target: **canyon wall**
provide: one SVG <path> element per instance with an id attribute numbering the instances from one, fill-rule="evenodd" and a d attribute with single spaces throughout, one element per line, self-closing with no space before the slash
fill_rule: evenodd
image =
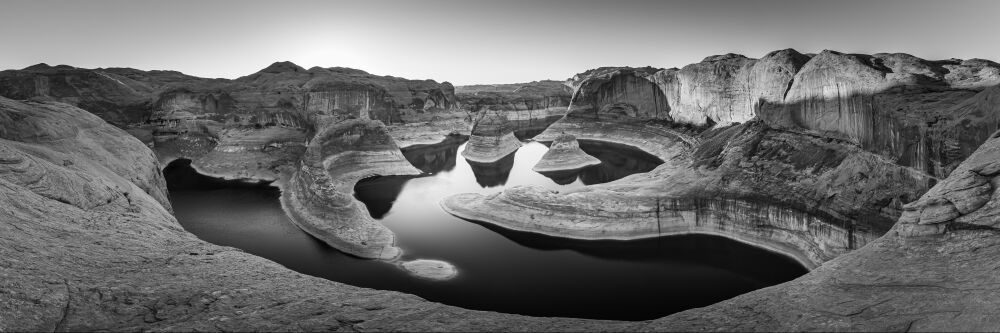
<path id="1" fill-rule="evenodd" d="M 124 129 L 154 149 L 162 164 L 177 158 L 190 158 L 200 172 L 229 178 L 286 179 L 305 150 L 305 143 L 322 125 L 317 120 L 336 121 L 351 119 L 375 119 L 390 124 L 412 123 L 441 128 L 441 132 L 467 131 L 466 113 L 458 111 L 459 104 L 450 83 L 372 75 L 360 70 L 338 67 L 305 69 L 289 62 L 277 62 L 253 74 L 235 79 L 205 79 L 168 71 L 143 71 L 125 68 L 88 69 L 40 64 L 23 69 L 0 72 L 0 96 L 18 99 L 51 100 L 79 106 Z M 404 127 L 404 133 L 414 132 Z"/>
<path id="2" fill-rule="evenodd" d="M 995 104 L 986 102 L 998 92 L 990 86 L 1000 84 L 1000 64 L 980 59 L 929 61 L 902 53 L 869 55 L 847 54 L 827 50 L 815 55 L 803 55 L 793 49 L 772 52 L 757 60 L 734 54 L 707 57 L 701 62 L 678 69 L 630 68 L 601 68 L 579 74 L 568 82 L 576 88 L 568 116 L 552 127 L 551 131 L 576 135 L 584 139 L 586 134 L 574 129 L 581 120 L 638 124 L 642 126 L 661 125 L 665 122 L 688 125 L 698 128 L 726 126 L 759 118 L 772 127 L 843 140 L 884 156 L 898 164 L 917 169 L 938 177 L 946 176 L 976 146 L 1000 126 L 991 115 Z M 556 135 L 543 133 L 540 137 L 548 141 Z M 657 86 L 659 91 L 650 91 L 650 85 Z"/>

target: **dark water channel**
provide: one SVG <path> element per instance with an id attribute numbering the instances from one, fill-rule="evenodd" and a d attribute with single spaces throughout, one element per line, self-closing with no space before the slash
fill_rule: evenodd
<path id="1" fill-rule="evenodd" d="M 465 140 L 453 136 L 439 144 L 404 148 L 407 159 L 427 174 L 417 177 L 376 177 L 361 181 L 355 188 L 357 197 L 367 205 L 372 215 L 397 234 L 398 246 L 404 250 L 403 259 L 433 259 L 446 261 L 458 267 L 458 277 L 443 282 L 416 278 L 391 264 L 348 256 L 309 236 L 287 221 L 278 201 L 279 190 L 265 185 L 222 181 L 197 174 L 183 161 L 174 162 L 165 169 L 177 218 L 186 229 L 208 242 L 240 248 L 303 273 L 363 287 L 403 291 L 431 300 L 466 308 L 532 315 L 631 320 L 651 319 L 687 309 L 708 305 L 747 292 L 786 281 L 805 273 L 805 269 L 790 258 L 721 237 L 701 235 L 670 236 L 636 241 L 589 241 L 569 240 L 505 230 L 455 218 L 439 209 L 439 199 L 455 193 L 494 193 L 510 186 L 531 184 L 553 189 L 566 189 L 615 180 L 633 173 L 649 171 L 661 162 L 654 157 L 626 146 L 580 142 L 586 152 L 603 160 L 601 165 L 557 175 L 542 175 L 530 169 L 548 149 L 538 142 L 528 142 L 515 153 L 493 164 L 472 164 L 460 156 Z"/>

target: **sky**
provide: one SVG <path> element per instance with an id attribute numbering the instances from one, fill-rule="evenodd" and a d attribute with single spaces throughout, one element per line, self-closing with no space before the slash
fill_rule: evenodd
<path id="1" fill-rule="evenodd" d="M 303 67 L 352 67 L 380 75 L 453 82 L 457 85 L 524 82 L 546 79 L 562 80 L 585 70 L 603 66 L 682 67 L 714 54 L 737 53 L 756 58 L 776 49 L 793 48 L 808 54 L 828 49 L 851 53 L 903 52 L 927 59 L 982 58 L 1000 61 L 1000 1 L 848 0 L 641 1 L 541 0 L 483 1 L 475 0 L 345 1 L 107 0 L 0 0 L 0 69 L 18 69 L 42 62 L 88 68 L 107 67 L 177 70 L 194 76 L 232 78 L 251 74 L 277 61 L 291 61 Z"/>

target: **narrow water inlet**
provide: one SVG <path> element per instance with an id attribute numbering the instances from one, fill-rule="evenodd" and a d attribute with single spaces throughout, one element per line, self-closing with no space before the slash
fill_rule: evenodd
<path id="1" fill-rule="evenodd" d="M 633 320 L 651 319 L 687 309 L 711 304 L 749 291 L 790 280 L 807 271 L 790 258 L 721 237 L 700 235 L 673 236 L 633 241 L 577 241 L 490 228 L 454 217 L 440 210 L 436 202 L 445 195 L 466 192 L 498 192 L 509 186 L 531 184 L 557 190 L 584 186 L 588 181 L 580 175 L 565 185 L 530 170 L 547 148 L 538 142 L 530 142 L 509 157 L 508 165 L 487 165 L 490 175 L 482 175 L 459 155 L 464 141 L 453 138 L 439 144 L 402 149 L 408 160 L 427 174 L 417 177 L 374 177 L 359 182 L 355 188 L 357 198 L 366 204 L 370 212 L 396 234 L 398 245 L 406 252 L 401 260 L 430 259 L 442 260 L 456 266 L 459 272 L 452 280 L 439 281 L 417 278 L 385 262 L 355 258 L 337 251 L 299 230 L 286 219 L 277 200 L 277 188 L 265 186 L 246 186 L 244 181 L 220 188 L 213 180 L 205 187 L 171 187 L 171 198 L 178 219 L 187 230 L 212 243 L 236 247 L 272 260 L 299 272 L 358 286 L 411 293 L 430 300 L 466 308 L 532 315 Z M 176 176 L 194 171 L 188 166 L 171 164 L 165 171 L 168 181 L 175 184 L 191 179 Z M 608 146 L 618 154 L 626 157 L 614 166 L 641 166 L 644 156 L 638 155 L 628 162 L 628 146 Z M 481 185 L 480 179 L 489 179 L 489 185 Z"/>

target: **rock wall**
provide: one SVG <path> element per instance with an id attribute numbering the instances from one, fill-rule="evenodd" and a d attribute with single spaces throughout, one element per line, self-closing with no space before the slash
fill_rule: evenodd
<path id="1" fill-rule="evenodd" d="M 638 121 L 654 119 L 670 119 L 667 99 L 662 90 L 645 77 L 650 74 L 632 69 L 622 69 L 617 71 L 594 77 L 589 78 L 575 91 L 567 116 L 587 119 L 595 121 Z"/>
<path id="2" fill-rule="evenodd" d="M 573 123 L 584 117 L 589 121 L 641 123 L 645 127 L 658 121 L 692 125 L 696 127 L 726 126 L 759 118 L 772 127 L 804 132 L 850 142 L 902 165 L 920 170 L 934 176 L 945 176 L 982 141 L 1000 126 L 990 115 L 994 104 L 985 101 L 997 93 L 991 86 L 1000 84 L 1000 64 L 978 59 L 930 61 L 903 54 L 860 55 L 826 51 L 810 57 L 788 49 L 771 52 L 757 60 L 733 54 L 708 57 L 701 62 L 678 69 L 657 70 L 650 68 L 602 68 L 577 75 L 570 83 L 577 87 L 569 114 L 562 122 Z M 582 138 L 588 135 L 558 123 L 553 128 Z M 646 80 L 659 87 L 660 93 L 648 93 Z M 540 137 L 550 138 L 556 135 L 543 133 Z"/>

